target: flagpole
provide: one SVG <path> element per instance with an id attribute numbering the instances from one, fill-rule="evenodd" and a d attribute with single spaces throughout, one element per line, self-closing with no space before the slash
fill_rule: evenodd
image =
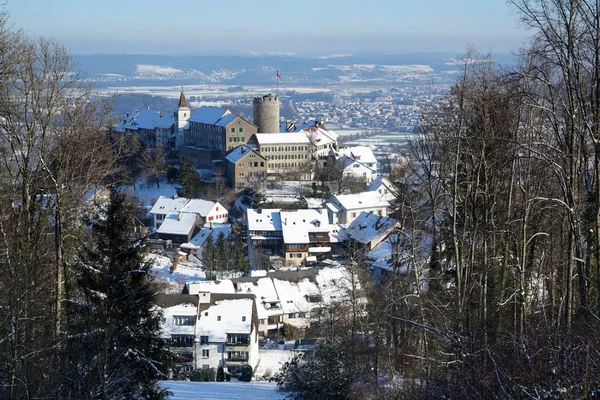
<path id="1" fill-rule="evenodd" d="M 277 84 L 276 97 L 279 97 L 279 84 L 280 74 L 278 68 L 277 70 L 276 78 Z"/>

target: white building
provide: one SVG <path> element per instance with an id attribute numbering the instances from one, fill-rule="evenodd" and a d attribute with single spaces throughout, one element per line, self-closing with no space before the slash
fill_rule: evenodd
<path id="1" fill-rule="evenodd" d="M 158 230 L 166 218 L 167 214 L 174 213 L 183 213 L 199 215 L 205 223 L 226 223 L 228 220 L 228 211 L 219 202 L 215 202 L 198 199 L 189 199 L 185 198 L 160 196 L 150 211 L 154 219 L 154 229 Z"/>
<path id="2" fill-rule="evenodd" d="M 386 239 L 394 230 L 400 226 L 397 220 L 387 217 L 377 215 L 372 213 L 368 213 L 363 211 L 359 215 L 350 225 L 343 229 L 340 236 L 346 241 L 351 241 L 356 243 L 362 248 L 369 251 L 376 247 L 379 243 Z"/>
<path id="3" fill-rule="evenodd" d="M 223 298 L 215 301 L 208 307 L 200 311 L 196 332 L 197 337 L 196 350 L 196 368 L 216 368 L 222 366 L 232 373 L 236 373 L 240 366 L 245 364 L 249 365 L 254 369 L 258 360 L 258 320 L 254 298 Z"/>
<path id="4" fill-rule="evenodd" d="M 369 185 L 367 190 L 379 193 L 382 199 L 387 200 L 391 204 L 395 204 L 399 194 L 399 189 L 387 178 L 382 175 L 378 175 Z"/>
<path id="5" fill-rule="evenodd" d="M 377 177 L 378 169 L 378 163 L 371 148 L 367 146 L 356 146 L 354 147 L 341 148 L 336 152 L 332 150 L 330 155 L 335 158 L 335 162 L 338 167 L 343 168 L 343 176 L 352 176 L 358 179 L 364 180 L 365 184 L 369 184 Z"/>
<path id="6" fill-rule="evenodd" d="M 264 337 L 271 333 L 274 333 L 283 327 L 283 312 L 279 298 L 272 279 L 268 277 L 262 277 L 258 278 L 239 278 L 235 280 L 234 284 L 236 288 L 236 293 L 241 294 L 255 294 L 258 319 L 258 332 L 259 336 Z"/>
<path id="7" fill-rule="evenodd" d="M 373 213 L 379 216 L 387 216 L 387 208 L 391 205 L 386 200 L 382 199 L 378 192 L 364 192 L 363 193 L 339 195 L 333 195 L 323 204 L 328 210 L 330 223 L 335 224 L 346 225 L 352 223 L 358 216 L 362 212 Z"/>

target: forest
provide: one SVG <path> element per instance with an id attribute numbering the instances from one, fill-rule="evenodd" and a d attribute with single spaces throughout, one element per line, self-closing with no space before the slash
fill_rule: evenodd
<path id="1" fill-rule="evenodd" d="M 491 55 L 469 48 L 460 61 L 461 69 L 449 93 L 437 102 L 424 105 L 420 137 L 412 143 L 411 165 L 401 177 L 400 209 L 395 216 L 403 223 L 395 258 L 395 275 L 384 282 L 373 282 L 361 269 L 361 253 L 351 252 L 357 275 L 356 298 L 367 298 L 366 305 L 348 303 L 346 312 L 321 323 L 319 334 L 325 341 L 313 356 L 297 357 L 276 378 L 281 387 L 296 390 L 295 399 L 337 398 L 378 399 L 428 398 L 485 399 L 597 398 L 599 392 L 600 360 L 600 146 L 600 2 L 589 0 L 509 0 L 510 6 L 534 36 L 520 51 L 516 68 L 498 68 Z"/>

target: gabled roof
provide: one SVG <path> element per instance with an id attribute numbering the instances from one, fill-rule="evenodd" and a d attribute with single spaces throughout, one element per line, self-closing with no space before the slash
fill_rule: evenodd
<path id="1" fill-rule="evenodd" d="M 309 236 L 309 232 L 316 232 L 329 233 L 330 229 L 328 214 L 325 210 L 321 209 L 317 210 L 313 209 L 306 209 L 308 210 L 280 211 L 280 218 L 284 243 L 289 244 L 305 244 L 310 243 Z"/>
<path id="2" fill-rule="evenodd" d="M 351 159 L 359 162 L 363 164 L 367 163 L 371 163 L 376 164 L 377 160 L 371 148 L 367 146 L 354 146 L 340 149 L 337 154 L 341 157 L 343 155 Z"/>
<path id="3" fill-rule="evenodd" d="M 144 110 L 140 111 L 136 110 L 134 112 L 130 112 L 127 117 L 113 128 L 116 132 L 123 132 L 126 130 L 136 130 L 141 129 L 152 130 L 157 128 L 168 129 L 172 127 L 175 122 L 175 117 L 173 113 L 166 113 L 156 110 Z"/>
<path id="4" fill-rule="evenodd" d="M 166 215 L 164 220 L 156 232 L 160 234 L 187 235 L 193 230 L 196 224 L 196 214 L 190 213 L 174 212 Z"/>
<path id="5" fill-rule="evenodd" d="M 227 279 L 220 281 L 208 281 L 186 282 L 185 288 L 189 294 L 195 295 L 199 293 L 224 294 L 236 294 L 235 289 L 231 280 Z"/>
<path id="6" fill-rule="evenodd" d="M 160 196 L 153 206 L 149 213 L 154 214 L 166 214 L 168 213 L 182 210 L 185 205 L 189 200 L 186 198 L 175 197 L 175 198 L 163 196 Z"/>
<path id="7" fill-rule="evenodd" d="M 200 215 L 203 217 L 205 217 L 210 213 L 213 208 L 219 204 L 214 202 L 200 199 L 190 199 L 183 208 L 181 212 L 191 213 L 195 213 Z"/>
<path id="8" fill-rule="evenodd" d="M 200 314 L 200 318 L 197 327 L 197 335 L 202 336 L 209 336 L 209 342 L 225 342 L 227 339 L 227 334 L 250 334 L 252 331 L 252 313 L 254 300 L 246 298 L 240 299 L 224 300 L 218 301 Z"/>
<path id="9" fill-rule="evenodd" d="M 247 229 L 250 231 L 281 231 L 282 228 L 280 214 L 280 209 L 252 209 L 248 208 L 246 212 Z"/>
<path id="10" fill-rule="evenodd" d="M 259 134 L 255 134 L 256 140 L 260 145 L 281 144 L 310 144 L 309 138 L 307 136 L 305 132 L 298 132 L 296 133 L 275 133 Z"/>
<path id="11" fill-rule="evenodd" d="M 189 120 L 191 122 L 196 122 L 213 125 L 217 123 L 220 119 L 232 113 L 228 109 L 224 108 L 209 106 L 201 107 L 193 113 Z"/>
<path id="12" fill-rule="evenodd" d="M 281 315 L 283 312 L 280 306 L 280 302 L 275 287 L 271 278 L 267 277 L 255 279 L 240 279 L 233 281 L 238 294 L 254 294 L 256 298 L 258 317 L 260 319 L 265 319 L 273 315 Z"/>
<path id="13" fill-rule="evenodd" d="M 327 201 L 327 203 L 340 204 L 345 210 L 351 210 L 369 208 L 389 207 L 389 202 L 383 200 L 378 192 L 361 192 L 363 193 L 341 195 L 341 194 L 331 196 Z"/>
<path id="14" fill-rule="evenodd" d="M 187 243 L 183 243 L 180 247 L 196 250 L 203 247 L 209 236 L 212 237 L 213 241 L 217 240 L 219 233 L 223 232 L 225 238 L 228 238 L 231 232 L 231 224 L 213 224 L 212 228 L 206 225 Z"/>
<path id="15" fill-rule="evenodd" d="M 215 125 L 220 126 L 226 126 L 230 123 L 232 122 L 239 117 L 238 115 L 234 114 L 228 114 L 224 116 L 216 122 L 215 121 Z"/>
<path id="16" fill-rule="evenodd" d="M 252 152 L 259 156 L 263 159 L 266 160 L 262 155 L 253 148 L 245 144 L 243 144 L 230 151 L 226 158 L 227 161 L 234 163 L 245 157 L 247 155 Z"/>
<path id="17" fill-rule="evenodd" d="M 397 187 L 386 177 L 382 175 L 378 175 L 376 179 L 374 179 L 368 187 L 368 191 L 376 191 L 382 186 L 386 187 L 391 194 L 396 195 L 397 195 L 399 191 Z"/>
<path id="18" fill-rule="evenodd" d="M 182 89 L 180 96 L 178 107 L 181 108 L 188 108 L 188 106 L 186 98 Z"/>
<path id="19" fill-rule="evenodd" d="M 363 244 L 365 244 L 390 233 L 398 224 L 398 221 L 392 218 L 385 217 L 363 211 L 348 227 L 344 229 L 343 235 L 345 239 L 351 239 Z"/>

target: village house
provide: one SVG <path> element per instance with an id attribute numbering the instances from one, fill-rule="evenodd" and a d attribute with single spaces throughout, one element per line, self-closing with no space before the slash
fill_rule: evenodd
<path id="1" fill-rule="evenodd" d="M 378 162 L 371 148 L 367 146 L 356 146 L 352 147 L 342 148 L 337 151 L 331 149 L 325 167 L 333 167 L 342 169 L 342 176 L 350 176 L 362 181 L 366 184 L 370 184 L 377 176 L 378 170 Z"/>
<path id="2" fill-rule="evenodd" d="M 382 199 L 387 201 L 393 205 L 395 204 L 399 195 L 399 189 L 386 177 L 382 175 L 378 175 L 369 185 L 367 191 L 378 192 Z"/>
<path id="3" fill-rule="evenodd" d="M 387 216 L 387 210 L 390 205 L 387 201 L 382 199 L 378 192 L 364 192 L 355 194 L 343 194 L 333 195 L 324 203 L 324 207 L 328 210 L 330 224 L 338 224 L 346 226 L 354 221 L 362 211 L 375 214 L 379 216 Z"/>
<path id="4" fill-rule="evenodd" d="M 266 337 L 272 334 L 277 334 L 283 326 L 283 312 L 279 298 L 271 277 L 245 277 L 232 280 L 237 294 L 253 294 L 256 298 L 256 303 L 258 319 L 258 331 L 259 337 Z"/>
<path id="5" fill-rule="evenodd" d="M 352 247 L 366 251 L 369 251 L 376 247 L 379 243 L 385 239 L 396 229 L 400 226 L 399 222 L 392 218 L 381 216 L 363 211 L 359 215 L 350 225 L 343 229 L 341 236 L 344 241 L 350 242 Z"/>
<path id="6" fill-rule="evenodd" d="M 224 223 L 228 222 L 228 211 L 218 202 L 214 202 L 198 199 L 190 199 L 174 196 L 172 197 L 160 196 L 155 203 L 149 213 L 153 216 L 153 227 L 158 231 L 168 215 L 173 213 L 194 214 L 200 216 L 204 222 L 209 224 Z"/>
<path id="7" fill-rule="evenodd" d="M 196 345 L 196 369 L 204 369 L 222 367 L 234 375 L 242 365 L 250 365 L 254 370 L 258 360 L 258 316 L 254 295 L 218 295 L 212 294 L 209 306 L 199 305 L 199 319 L 196 331 L 197 340 Z"/>
<path id="8" fill-rule="evenodd" d="M 175 365 L 172 371 L 174 375 L 181 373 L 190 373 L 195 367 L 195 361 L 194 352 L 196 323 L 198 319 L 198 296 L 179 294 L 157 294 L 156 303 L 162 310 L 163 316 L 161 326 L 161 336 L 167 341 L 169 349 L 178 356 L 179 359 Z"/>
<path id="9" fill-rule="evenodd" d="M 258 188 L 266 181 L 267 175 L 267 168 L 268 162 L 266 157 L 265 157 L 248 145 L 244 144 L 230 151 L 225 158 L 226 164 L 226 173 L 228 185 L 233 188 L 240 189 L 247 187 Z"/>

